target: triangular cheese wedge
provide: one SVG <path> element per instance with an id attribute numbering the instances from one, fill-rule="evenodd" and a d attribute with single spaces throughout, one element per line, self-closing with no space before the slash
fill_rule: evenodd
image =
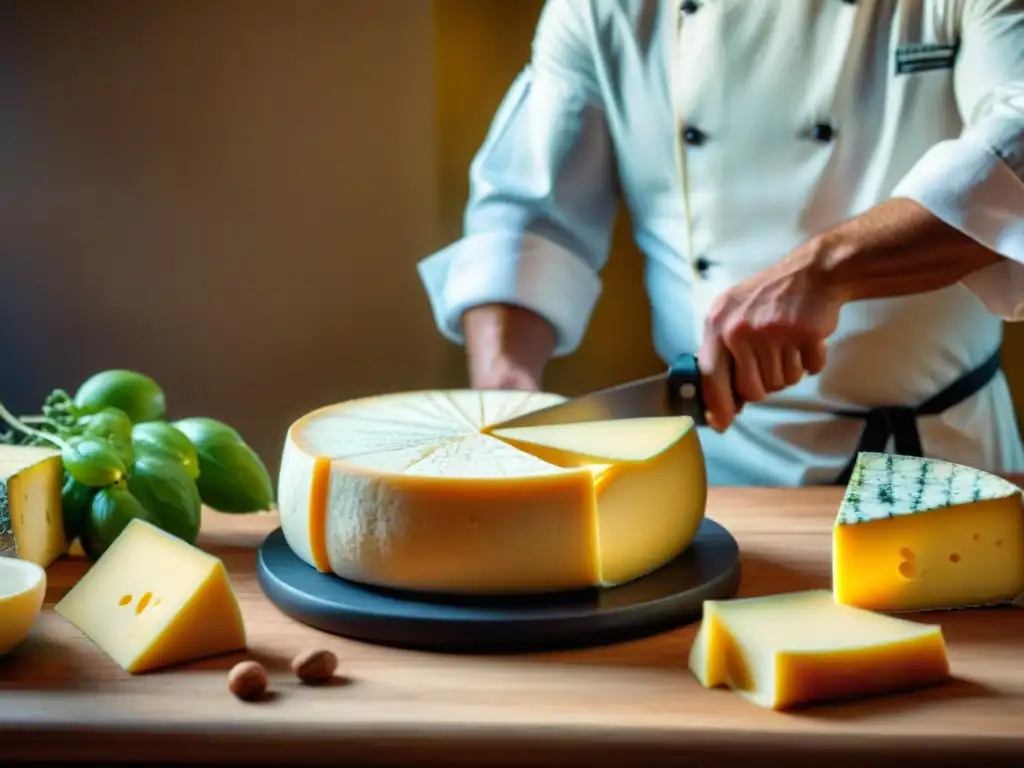
<path id="1" fill-rule="evenodd" d="M 241 612 L 222 561 L 141 520 L 134 520 L 54 609 L 84 633 L 117 664 L 130 673 L 139 673 L 244 649 L 247 642 Z"/>
<path id="2" fill-rule="evenodd" d="M 693 420 L 687 417 L 652 417 L 591 422 L 496 429 L 488 434 L 556 466 L 569 467 L 576 466 L 647 462 L 680 441 L 694 426 Z"/>
<path id="3" fill-rule="evenodd" d="M 1006 480 L 974 468 L 933 459 L 865 452 L 859 455 L 838 514 L 833 533 L 833 588 L 838 602 L 863 608 L 885 611 L 907 611 L 965 607 L 1009 603 L 1024 593 L 1024 516 L 1021 489 Z"/>
<path id="4" fill-rule="evenodd" d="M 67 547 L 63 524 L 61 495 L 63 478 L 63 469 L 59 452 L 46 447 L 0 445 L 0 554 L 10 554 L 45 568 L 63 554 Z M 11 542 L 14 552 L 8 552 Z"/>

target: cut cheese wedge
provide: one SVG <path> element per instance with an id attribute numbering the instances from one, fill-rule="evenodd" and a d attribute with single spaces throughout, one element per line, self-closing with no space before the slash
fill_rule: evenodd
<path id="1" fill-rule="evenodd" d="M 290 428 L 284 446 L 278 492 L 282 530 L 292 550 L 309 565 L 353 581 L 406 590 L 480 594 L 544 592 L 622 584 L 652 572 L 686 550 L 703 520 L 707 489 L 704 460 L 693 421 L 679 417 L 600 425 L 582 424 L 517 430 L 514 438 L 486 434 L 487 426 L 563 400 L 547 393 L 456 390 L 406 393 L 357 400 L 321 409 L 301 418 Z"/>
<path id="2" fill-rule="evenodd" d="M 702 623 L 690 653 L 689 666 L 703 687 L 729 687 L 758 706 L 779 710 L 823 702 L 912 690 L 941 682 L 949 677 L 950 668 L 941 628 L 836 604 L 830 591 L 816 590 L 767 597 L 704 602 Z"/>
<path id="3" fill-rule="evenodd" d="M 246 638 L 241 612 L 225 567 L 219 559 L 146 522 L 134 519 L 54 609 L 87 636 L 114 661 L 129 673 L 142 673 L 246 648 Z"/>
<path id="4" fill-rule="evenodd" d="M 66 551 L 67 545 L 63 524 L 61 495 L 63 476 L 62 462 L 58 451 L 44 447 L 0 445 L 0 554 L 6 553 L 46 568 Z"/>
<path id="5" fill-rule="evenodd" d="M 977 469 L 938 460 L 866 452 L 859 455 L 833 529 L 833 588 L 837 602 L 862 608 L 892 612 L 955 608 L 1009 603 L 1024 594 L 1024 515 L 1021 489 L 1010 482 Z"/>
<path id="6" fill-rule="evenodd" d="M 686 417 L 654 417 L 538 426 L 484 430 L 489 434 L 521 450 L 558 466 L 577 466 L 601 464 L 611 461 L 618 463 L 647 462 L 669 447 L 678 443 L 680 436 L 691 428 L 693 421 Z"/>

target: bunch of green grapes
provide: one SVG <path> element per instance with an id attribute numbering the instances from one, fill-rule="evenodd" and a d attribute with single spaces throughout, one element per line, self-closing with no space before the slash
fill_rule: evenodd
<path id="1" fill-rule="evenodd" d="M 78 539 L 88 558 L 97 559 L 134 518 L 145 520 L 193 545 L 198 537 L 203 504 L 221 512 L 244 513 L 267 510 L 273 503 L 272 483 L 264 463 L 234 428 L 213 418 L 195 417 L 167 422 L 165 396 L 161 388 L 151 377 L 129 370 L 108 370 L 93 375 L 82 384 L 73 398 L 61 389 L 47 397 L 39 416 L 15 418 L 0 404 L 0 417 L 11 429 L 0 436 L 0 442 L 24 445 L 54 445 L 60 449 L 65 478 L 62 497 L 63 522 L 68 543 Z"/>

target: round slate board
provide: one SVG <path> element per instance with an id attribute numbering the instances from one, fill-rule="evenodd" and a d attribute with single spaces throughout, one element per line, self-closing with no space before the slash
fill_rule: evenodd
<path id="1" fill-rule="evenodd" d="M 583 590 L 535 596 L 468 597 L 399 591 L 370 587 L 318 572 L 301 560 L 290 550 L 280 529 L 271 533 L 258 550 L 257 575 L 263 592 L 286 616 L 327 632 L 377 644 L 432 651 L 502 653 L 536 651 L 607 644 L 656 634 L 701 618 L 703 600 L 731 598 L 737 591 L 740 578 L 739 547 L 730 533 L 716 522 L 705 519 L 692 545 L 676 559 L 646 577 L 616 588 Z"/>

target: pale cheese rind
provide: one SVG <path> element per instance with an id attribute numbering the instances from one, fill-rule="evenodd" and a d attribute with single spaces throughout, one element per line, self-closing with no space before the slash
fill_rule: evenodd
<path id="1" fill-rule="evenodd" d="M 316 525 L 322 525 L 314 508 L 319 507 L 319 500 L 315 497 L 313 480 L 317 461 L 317 456 L 298 447 L 289 432 L 282 455 L 277 493 L 277 504 L 283 533 L 292 551 L 308 564 L 318 568 L 313 549 L 313 530 Z"/>
<path id="2" fill-rule="evenodd" d="M 690 544 L 703 517 L 706 494 L 703 455 L 692 423 L 675 422 L 644 461 L 591 463 L 562 450 L 563 465 L 483 433 L 487 424 L 559 402 L 562 398 L 546 393 L 454 391 L 399 394 L 353 401 L 313 412 L 291 426 L 285 446 L 278 494 L 282 529 L 291 549 L 310 566 L 359 582 L 400 589 L 470 593 L 548 592 L 622 583 L 644 575 L 671 560 Z M 381 424 L 391 418 L 393 430 L 362 429 L 368 423 Z M 421 439 L 427 426 L 435 430 L 431 439 Z"/>
<path id="3" fill-rule="evenodd" d="M 409 466 L 402 474 L 347 470 L 334 463 L 329 489 L 325 537 L 331 571 L 347 579 L 391 587 L 432 591 L 502 592 L 514 585 L 516 591 L 540 591 L 591 586 L 598 578 L 593 542 L 595 538 L 592 477 L 586 469 L 560 471 L 483 435 L 467 435 L 460 440 L 444 444 L 435 453 Z"/>
<path id="4" fill-rule="evenodd" d="M 970 467 L 933 459 L 865 452 L 859 454 L 833 529 L 833 588 L 837 602 L 866 609 L 893 612 L 947 609 L 1010 603 L 1024 593 L 1024 515 L 1021 489 L 1004 479 Z"/>
<path id="5" fill-rule="evenodd" d="M 704 688 L 728 687 L 758 706 L 781 710 L 832 701 L 901 692 L 936 684 L 949 678 L 950 666 L 941 628 L 836 604 L 830 591 L 815 590 L 762 597 L 704 602 L 702 623 L 690 652 L 689 667 Z"/>

